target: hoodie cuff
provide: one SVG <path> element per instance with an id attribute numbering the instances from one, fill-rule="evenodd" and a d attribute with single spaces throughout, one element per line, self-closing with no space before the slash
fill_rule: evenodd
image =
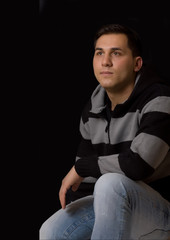
<path id="1" fill-rule="evenodd" d="M 78 175 L 84 178 L 85 177 L 93 177 L 98 178 L 102 175 L 99 168 L 98 163 L 98 158 L 96 157 L 85 157 L 78 159 L 75 163 L 75 169 Z"/>

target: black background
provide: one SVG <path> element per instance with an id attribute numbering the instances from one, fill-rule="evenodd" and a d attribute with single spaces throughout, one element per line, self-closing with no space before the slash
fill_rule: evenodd
<path id="1" fill-rule="evenodd" d="M 61 181 L 73 164 L 79 140 L 79 121 L 82 109 L 84 105 L 94 89 L 97 83 L 93 75 L 92 65 L 93 49 L 93 35 L 99 26 L 106 23 L 124 23 L 132 27 L 138 31 L 141 36 L 144 46 L 144 60 L 153 63 L 156 67 L 158 73 L 169 81 L 169 77 L 170 35 L 169 37 L 170 24 L 168 3 L 161 1 L 152 3 L 149 1 L 101 1 L 69 0 L 61 1 L 40 0 L 38 22 L 39 41 L 38 44 L 39 57 L 38 68 L 38 110 L 38 119 L 37 123 L 38 135 L 36 146 L 37 152 L 35 161 L 38 162 L 38 168 L 36 174 L 38 181 L 36 196 L 38 195 L 37 208 L 37 218 L 35 227 L 38 231 L 42 223 L 52 214 L 60 208 L 58 197 L 58 193 Z"/>

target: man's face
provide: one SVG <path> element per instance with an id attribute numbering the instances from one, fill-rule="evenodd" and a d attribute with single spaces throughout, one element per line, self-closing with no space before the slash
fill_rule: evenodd
<path id="1" fill-rule="evenodd" d="M 93 59 L 93 67 L 95 76 L 98 81 L 101 85 L 103 87 L 107 90 L 113 92 L 120 92 L 130 84 L 134 84 L 136 72 L 139 71 L 140 67 L 138 63 L 141 59 L 141 57 L 133 57 L 131 50 L 128 46 L 128 40 L 125 34 L 105 34 L 100 37 L 96 42 L 95 51 Z"/>

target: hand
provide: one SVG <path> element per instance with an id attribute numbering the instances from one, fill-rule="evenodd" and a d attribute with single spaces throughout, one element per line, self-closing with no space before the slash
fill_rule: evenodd
<path id="1" fill-rule="evenodd" d="M 72 188 L 72 190 L 75 191 L 77 190 L 79 186 L 83 179 L 83 178 L 79 176 L 75 170 L 74 166 L 73 166 L 66 176 L 64 178 L 62 181 L 62 182 L 59 193 L 59 197 L 62 208 L 65 209 L 66 205 L 66 195 L 67 191 L 71 186 Z"/>

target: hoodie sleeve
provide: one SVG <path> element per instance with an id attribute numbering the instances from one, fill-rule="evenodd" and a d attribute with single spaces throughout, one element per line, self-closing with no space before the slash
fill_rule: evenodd
<path id="1" fill-rule="evenodd" d="M 94 177 L 98 177 L 103 174 L 110 172 L 115 172 L 123 174 L 134 180 L 142 180 L 152 175 L 159 166 L 163 161 L 168 153 L 170 144 L 170 97 L 166 96 L 160 96 L 149 101 L 143 108 L 140 114 L 140 124 L 138 130 L 134 139 L 130 142 L 129 147 L 119 153 L 99 156 L 93 151 L 94 147 L 92 143 L 91 144 L 90 128 L 88 128 L 88 124 L 83 124 L 83 121 L 81 121 L 80 128 L 83 133 L 82 140 L 78 153 L 77 160 L 75 164 L 75 168 L 77 172 L 80 176 L 85 177 L 91 176 Z"/>
<path id="2" fill-rule="evenodd" d="M 125 174 L 130 178 L 138 180 L 143 179 L 149 176 L 158 168 L 165 158 L 168 153 L 170 144 L 170 97 L 166 96 L 160 96 L 148 102 L 142 110 L 141 115 L 140 127 L 135 137 L 132 142 L 129 150 L 123 153 L 119 154 L 119 161 L 120 167 Z M 134 166 L 132 167 L 128 166 Z"/>

